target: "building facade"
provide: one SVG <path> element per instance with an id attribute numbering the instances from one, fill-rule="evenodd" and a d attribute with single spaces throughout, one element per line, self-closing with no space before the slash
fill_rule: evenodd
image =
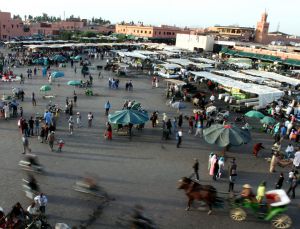
<path id="1" fill-rule="evenodd" d="M 201 49 L 205 51 L 213 51 L 214 41 L 214 37 L 210 36 L 191 35 L 189 34 L 177 34 L 176 41 L 176 47 L 177 47 L 190 50 L 190 51 L 194 51 L 196 49 Z"/>
<path id="2" fill-rule="evenodd" d="M 188 29 L 184 29 L 172 26 L 161 25 L 160 27 L 156 26 L 132 25 L 126 24 L 125 25 L 117 24 L 116 27 L 116 33 L 128 35 L 131 35 L 139 37 L 156 38 L 160 38 L 169 39 L 167 38 L 175 39 L 177 34 L 179 33 L 184 34 L 190 34 L 190 30 Z"/>
<path id="3" fill-rule="evenodd" d="M 248 27 L 228 26 L 215 26 L 213 27 L 209 27 L 207 30 L 208 33 L 215 33 L 215 36 L 223 39 L 230 40 L 250 41 L 253 40 L 255 32 L 255 29 L 253 28 Z"/>
<path id="4" fill-rule="evenodd" d="M 26 28 L 23 23 L 22 20 L 18 19 L 14 19 L 11 17 L 11 13 L 7 12 L 0 12 L 0 40 L 9 40 L 14 37 L 25 36 L 31 35 L 29 29 Z"/>

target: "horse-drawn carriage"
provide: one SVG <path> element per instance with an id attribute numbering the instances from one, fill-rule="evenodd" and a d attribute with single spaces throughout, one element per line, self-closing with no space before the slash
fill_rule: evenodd
<path id="1" fill-rule="evenodd" d="M 203 201 L 209 208 L 208 214 L 211 215 L 213 207 L 218 208 L 224 208 L 227 201 L 228 203 L 228 207 L 230 210 L 230 217 L 235 221 L 243 221 L 247 219 L 247 214 L 251 213 L 255 215 L 258 219 L 271 222 L 273 228 L 284 229 L 289 229 L 292 225 L 292 220 L 286 213 L 288 204 L 291 202 L 289 198 L 284 190 L 276 190 L 268 191 L 265 196 L 266 202 L 259 203 L 258 201 L 243 197 L 237 198 L 231 193 L 226 193 L 218 192 L 213 186 L 209 185 L 203 185 L 199 183 L 199 181 L 190 178 L 184 177 L 179 181 L 178 189 L 183 189 L 188 197 L 188 204 L 186 210 L 189 210 L 194 200 Z M 226 198 L 219 197 L 218 194 L 231 194 Z"/>

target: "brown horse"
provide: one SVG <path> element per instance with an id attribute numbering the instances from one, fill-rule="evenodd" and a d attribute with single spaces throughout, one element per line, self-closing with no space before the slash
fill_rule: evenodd
<path id="1" fill-rule="evenodd" d="M 185 177 L 184 177 L 178 181 L 179 185 L 178 184 L 178 189 L 183 189 L 185 192 L 188 198 L 188 204 L 186 210 L 189 210 L 193 201 L 196 200 L 205 202 L 209 208 L 209 210 L 208 214 L 210 215 L 212 212 L 212 205 L 216 202 L 217 198 L 216 190 L 213 186 L 209 185 L 202 185 L 198 183 L 193 181 L 192 179 Z"/>

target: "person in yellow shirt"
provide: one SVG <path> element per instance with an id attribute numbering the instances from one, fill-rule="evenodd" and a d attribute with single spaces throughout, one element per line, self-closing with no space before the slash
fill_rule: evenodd
<path id="1" fill-rule="evenodd" d="M 258 203 L 262 203 L 263 200 L 265 196 L 266 190 L 266 183 L 264 180 L 258 187 L 257 191 L 257 195 L 256 198 Z"/>

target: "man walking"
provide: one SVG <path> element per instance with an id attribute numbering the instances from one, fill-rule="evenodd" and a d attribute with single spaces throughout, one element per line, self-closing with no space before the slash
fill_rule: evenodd
<path id="1" fill-rule="evenodd" d="M 31 149 L 29 147 L 29 141 L 27 136 L 25 132 L 22 137 L 23 149 L 23 154 L 26 154 L 27 150 L 29 152 L 31 152 Z"/>
<path id="2" fill-rule="evenodd" d="M 51 150 L 52 152 L 53 150 L 53 149 L 55 138 L 55 134 L 54 136 L 55 132 L 53 131 L 51 131 L 48 136 L 47 138 L 49 146 Z"/>
<path id="3" fill-rule="evenodd" d="M 104 106 L 105 110 L 105 115 L 108 116 L 109 110 L 111 107 L 111 105 L 109 101 L 107 101 Z"/>
<path id="4" fill-rule="evenodd" d="M 193 167 L 194 173 L 192 174 L 196 176 L 196 180 L 199 180 L 199 172 L 198 174 L 199 170 L 199 163 L 198 159 L 195 158 L 194 161 Z"/>
<path id="5" fill-rule="evenodd" d="M 71 115 L 68 121 L 69 127 L 69 131 L 71 135 L 73 134 L 74 126 L 74 121 L 72 116 Z"/>
<path id="6" fill-rule="evenodd" d="M 36 103 L 35 94 L 36 93 L 32 92 L 32 105 L 35 106 L 36 106 Z"/>
<path id="7" fill-rule="evenodd" d="M 39 209 L 42 214 L 45 214 L 45 209 L 48 202 L 47 197 L 43 194 L 45 193 L 41 193 L 41 194 L 35 197 L 34 200 L 39 206 Z"/>
<path id="8" fill-rule="evenodd" d="M 183 130 L 179 129 L 176 136 L 177 142 L 177 148 L 179 148 L 182 142 L 182 131 Z"/>
<path id="9" fill-rule="evenodd" d="M 265 149 L 262 143 L 258 143 L 254 145 L 253 152 L 253 154 L 256 158 L 258 153 L 261 149 Z"/>
<path id="10" fill-rule="evenodd" d="M 93 115 L 92 112 L 89 112 L 88 115 L 88 127 L 91 128 L 92 126 Z"/>
<path id="11" fill-rule="evenodd" d="M 229 169 L 229 188 L 228 192 L 234 192 L 234 185 L 236 180 L 237 172 L 237 166 L 235 160 L 235 159 L 234 157 L 231 163 L 231 165 Z"/>

